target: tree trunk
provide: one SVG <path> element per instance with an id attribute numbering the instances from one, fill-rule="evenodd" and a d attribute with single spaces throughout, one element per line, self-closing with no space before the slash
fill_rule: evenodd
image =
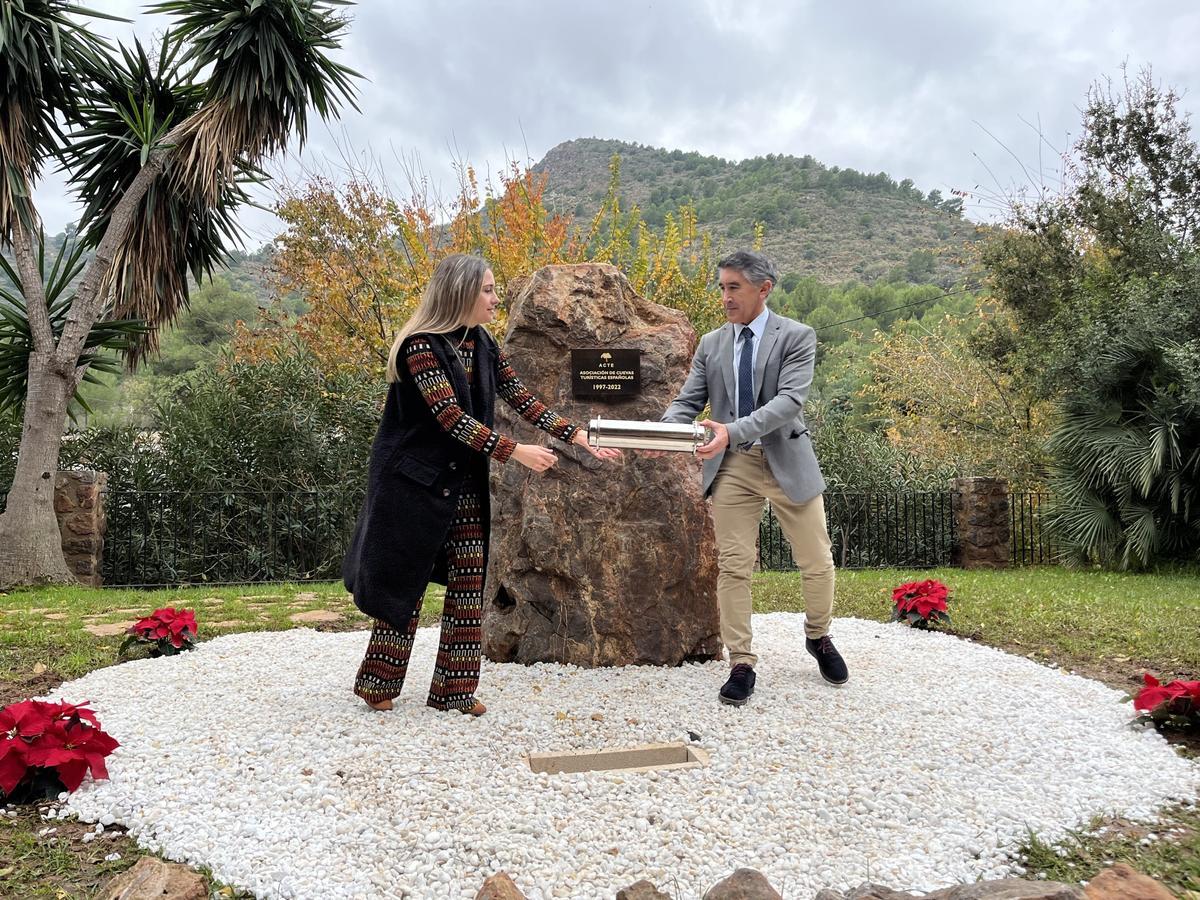
<path id="1" fill-rule="evenodd" d="M 54 509 L 54 487 L 67 409 L 84 372 L 77 365 L 87 337 L 104 309 L 102 290 L 118 244 L 125 239 L 136 207 L 165 166 L 168 154 L 180 134 L 188 127 L 189 119 L 176 126 L 153 152 L 117 204 L 102 238 L 77 287 L 56 347 L 46 306 L 42 277 L 33 252 L 32 235 L 21 226 L 15 227 L 13 248 L 35 349 L 30 358 L 24 422 L 18 461 L 4 514 L 0 516 L 0 589 L 21 585 L 76 582 L 62 554 L 61 535 Z"/>
<path id="2" fill-rule="evenodd" d="M 36 351 L 30 355 L 27 395 L 19 457 L 5 512 L 0 517 L 0 589 L 21 585 L 74 582 L 75 578 L 67 567 L 62 551 L 61 535 L 54 507 L 55 478 L 68 401 L 71 391 L 71 379 L 62 375 L 53 352 Z"/>

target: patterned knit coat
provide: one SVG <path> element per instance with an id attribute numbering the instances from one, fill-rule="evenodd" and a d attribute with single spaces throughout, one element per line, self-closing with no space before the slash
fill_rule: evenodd
<path id="1" fill-rule="evenodd" d="M 461 489 L 469 475 L 481 494 L 486 568 L 490 514 L 488 491 L 488 457 L 447 434 L 439 425 L 412 378 L 402 371 L 400 379 L 390 385 L 379 429 L 372 445 L 366 495 L 342 569 L 343 581 L 361 612 L 403 630 L 431 581 L 445 585 L 447 576 L 445 545 Z M 477 328 L 473 361 L 473 383 L 469 383 L 454 346 L 444 335 L 425 334 L 445 372 L 450 376 L 457 401 L 464 411 L 487 426 L 493 427 L 500 350 L 485 329 Z"/>

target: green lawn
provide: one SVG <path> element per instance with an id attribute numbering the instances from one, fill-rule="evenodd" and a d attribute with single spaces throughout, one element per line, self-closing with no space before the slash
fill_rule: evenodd
<path id="1" fill-rule="evenodd" d="M 1123 688 L 1139 681 L 1144 670 L 1170 677 L 1200 679 L 1200 573 L 1130 574 L 1048 568 L 995 571 L 944 570 L 905 571 L 839 571 L 834 615 L 886 620 L 891 615 L 891 589 L 904 581 L 936 578 L 951 588 L 951 631 L 962 636 L 1025 655 L 1066 666 Z M 757 612 L 801 610 L 797 575 L 771 572 L 755 576 L 754 593 Z"/>
<path id="2" fill-rule="evenodd" d="M 1047 568 L 1000 571 L 839 571 L 835 615 L 884 620 L 890 616 L 890 589 L 903 581 L 937 577 L 952 589 L 951 631 L 961 636 L 1075 670 L 1132 692 L 1146 670 L 1165 678 L 1200 679 L 1200 574 L 1185 572 L 1135 575 Z M 196 609 L 202 640 L 237 631 L 283 629 L 300 626 L 341 630 L 367 628 L 368 620 L 356 611 L 340 584 L 274 584 L 266 585 L 148 591 L 117 589 L 47 588 L 0 595 L 0 704 L 44 693 L 62 681 L 115 662 L 122 634 L 95 635 L 92 631 L 126 624 L 162 605 Z M 1200 821 L 1194 808 L 1164 810 L 1164 821 L 1152 831 L 1117 822 L 1101 822 L 1059 845 L 1048 847 L 1032 836 L 1023 850 L 1028 871 L 1067 881 L 1088 880 L 1110 860 L 1127 861 L 1157 876 L 1175 893 L 1200 892 Z M 38 835 L 47 824 L 33 808 L 13 819 L 0 816 L 0 897 L 86 898 L 95 896 L 106 877 L 132 864 L 140 851 L 124 835 L 82 845 L 79 825 L 55 822 L 56 834 Z M 755 575 L 754 594 L 757 611 L 802 611 L 799 575 L 794 573 L 769 572 Z M 431 588 L 421 616 L 426 625 L 437 620 L 443 589 Z M 1196 753 L 1195 739 L 1179 744 L 1181 752 Z M 236 897 L 230 889 L 213 885 L 219 896 Z M 120 852 L 120 861 L 104 861 L 110 852 Z M 1147 833 L 1157 833 L 1158 838 L 1145 844 Z"/>
<path id="3" fill-rule="evenodd" d="M 88 631 L 87 627 L 126 625 L 159 607 L 195 608 L 201 640 L 233 632 L 285 629 L 300 626 L 341 629 L 366 628 L 369 620 L 359 613 L 340 584 L 280 584 L 162 590 L 107 589 L 52 587 L 0 595 L 0 699 L 13 698 L 42 665 L 48 669 L 38 677 L 43 681 L 69 680 L 98 667 L 114 663 L 123 634 L 99 636 Z M 433 586 L 427 594 L 423 620 L 426 624 L 437 620 L 443 588 Z M 317 611 L 337 614 L 336 620 L 304 622 L 303 615 Z"/>

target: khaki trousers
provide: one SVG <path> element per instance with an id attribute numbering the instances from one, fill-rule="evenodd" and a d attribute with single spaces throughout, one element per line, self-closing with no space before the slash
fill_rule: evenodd
<path id="1" fill-rule="evenodd" d="M 792 550 L 793 558 L 803 573 L 803 591 L 806 613 L 806 636 L 815 639 L 827 634 L 832 616 L 835 575 L 822 494 L 802 504 L 790 500 L 776 482 L 760 445 L 747 451 L 727 450 L 712 487 L 713 514 L 719 558 L 718 593 L 722 642 L 728 647 L 730 665 L 756 663 L 757 657 L 751 652 L 752 628 L 751 578 L 756 558 L 759 528 L 765 501 L 769 500 Z"/>

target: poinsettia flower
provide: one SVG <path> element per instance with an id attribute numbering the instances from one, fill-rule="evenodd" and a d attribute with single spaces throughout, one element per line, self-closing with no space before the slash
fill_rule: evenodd
<path id="1" fill-rule="evenodd" d="M 1151 713 L 1165 704 L 1170 711 L 1185 715 L 1193 709 L 1200 710 L 1200 681 L 1187 682 L 1176 680 L 1164 685 L 1159 680 L 1147 673 L 1143 678 L 1145 686 L 1134 699 L 1135 710 Z"/>
<path id="2" fill-rule="evenodd" d="M 87 769 L 90 769 L 94 778 L 100 779 L 109 777 L 104 758 L 120 745 L 115 739 L 98 728 L 79 722 L 66 727 L 66 747 L 85 763 Z M 74 790 L 78 785 L 78 780 L 73 788 L 60 770 L 60 776 L 68 790 Z"/>
<path id="3" fill-rule="evenodd" d="M 44 732 L 51 725 L 50 704 L 32 700 L 28 700 L 12 704 L 0 711 L 0 735 L 27 740 L 31 740 Z"/>
<path id="4" fill-rule="evenodd" d="M 33 769 L 52 769 L 67 790 L 76 790 L 89 770 L 95 778 L 107 778 L 105 758 L 120 744 L 101 729 L 94 713 L 83 704 L 29 700 L 13 704 L 0 711 L 0 765 L 0 790 L 6 795 L 11 794 Z"/>
<path id="5" fill-rule="evenodd" d="M 1168 704 L 1171 712 L 1178 715 L 1188 715 L 1193 709 L 1200 710 L 1200 682 L 1192 682 L 1174 681 L 1163 687 L 1171 695 Z"/>
<path id="6" fill-rule="evenodd" d="M 149 616 L 140 620 L 128 629 L 130 633 L 150 642 L 158 642 L 160 650 L 168 644 L 176 650 L 192 645 L 198 630 L 196 623 L 194 610 L 168 607 L 156 610 Z"/>
<path id="7" fill-rule="evenodd" d="M 45 767 L 55 767 L 82 757 L 82 755 L 67 747 L 65 732 L 50 732 L 42 736 L 27 747 L 24 756 L 29 765 Z"/>
<path id="8" fill-rule="evenodd" d="M 157 621 L 152 617 L 146 617 L 136 622 L 128 629 L 128 633 L 149 637 L 158 626 Z"/>
<path id="9" fill-rule="evenodd" d="M 6 795 L 10 795 L 24 777 L 28 767 L 24 752 L 26 744 L 18 739 L 5 737 L 0 739 L 0 792 Z"/>
<path id="10" fill-rule="evenodd" d="M 929 596 L 916 599 L 916 611 L 924 618 L 928 618 L 934 611 L 945 611 L 947 607 L 944 599 Z"/>
<path id="11" fill-rule="evenodd" d="M 61 702 L 57 704 L 58 710 L 51 716 L 55 720 L 69 720 L 78 718 L 88 722 L 95 726 L 98 725 L 95 712 L 87 708 L 89 701 L 79 704 L 72 704 Z"/>
<path id="12" fill-rule="evenodd" d="M 927 618 L 932 611 L 947 611 L 947 604 L 945 596 L 938 594 L 926 594 L 902 599 L 896 603 L 901 612 L 915 611 L 920 615 Z"/>
<path id="13" fill-rule="evenodd" d="M 948 607 L 949 589 L 934 578 L 902 584 L 893 590 L 892 597 L 895 608 L 894 616 L 897 620 L 908 618 L 909 624 L 923 625 L 931 618 L 938 620 L 948 619 L 947 611 Z"/>

